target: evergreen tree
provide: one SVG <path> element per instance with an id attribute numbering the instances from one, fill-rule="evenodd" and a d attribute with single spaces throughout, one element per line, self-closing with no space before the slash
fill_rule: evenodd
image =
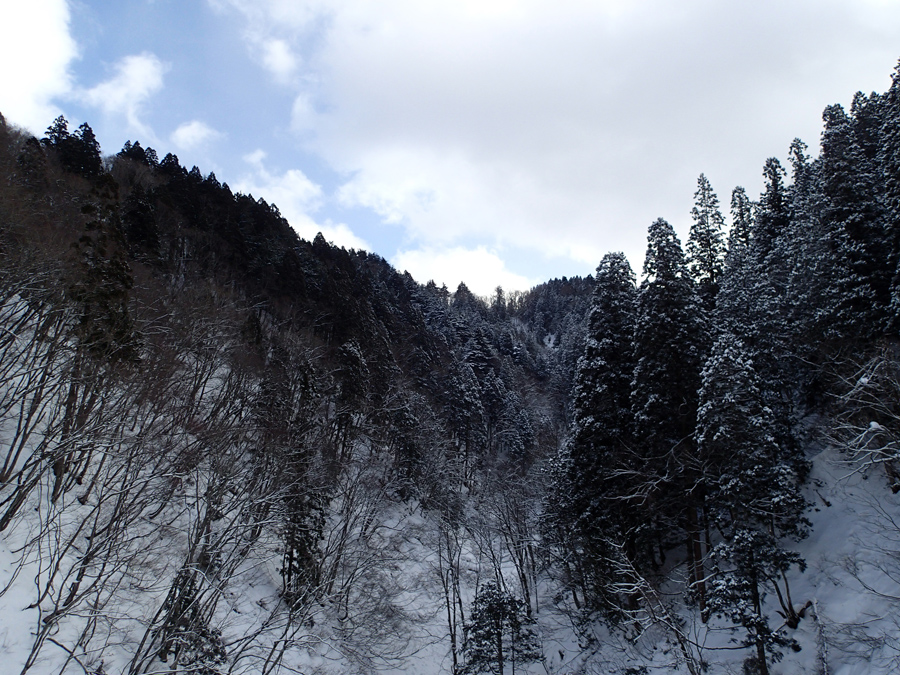
<path id="1" fill-rule="evenodd" d="M 603 258 L 596 271 L 596 280 L 588 322 L 588 334 L 584 354 L 579 360 L 574 390 L 575 444 L 578 452 L 590 456 L 593 448 L 627 443 L 631 431 L 630 386 L 634 368 L 631 342 L 634 328 L 636 292 L 634 275 L 623 253 L 610 253 Z"/>
<path id="2" fill-rule="evenodd" d="M 283 548 L 281 573 L 282 579 L 282 595 L 289 606 L 294 607 L 310 602 L 311 598 L 319 591 L 321 555 L 319 548 L 325 520 L 323 496 L 309 486 L 306 474 L 309 462 L 309 451 L 304 448 L 290 451 L 286 454 L 287 466 L 282 470 L 288 483 L 285 489 L 284 514 L 282 534 Z"/>
<path id="3" fill-rule="evenodd" d="M 746 234 L 746 220 L 742 215 L 740 228 L 732 237 L 732 245 L 728 253 L 714 320 L 718 334 L 727 333 L 740 336 L 746 346 L 756 355 L 755 366 L 761 379 L 761 386 L 766 404 L 775 416 L 778 442 L 785 447 L 794 448 L 792 426 L 799 365 L 794 357 L 796 346 L 796 314 L 790 306 L 790 297 L 799 287 L 795 278 L 797 253 L 792 246 L 804 230 L 797 221 L 792 226 L 791 213 L 791 195 L 784 183 L 785 172 L 778 160 L 770 157 L 764 168 L 765 185 L 755 212 L 749 238 Z M 795 141 L 792 145 L 792 157 L 796 177 L 807 180 L 803 175 L 807 170 L 802 143 Z M 744 195 L 737 197 L 739 213 L 743 212 Z"/>
<path id="4" fill-rule="evenodd" d="M 732 192 L 731 204 L 732 226 L 729 233 L 727 251 L 730 252 L 738 248 L 749 249 L 751 242 L 753 223 L 752 203 L 748 197 L 743 187 L 737 185 Z"/>
<path id="5" fill-rule="evenodd" d="M 540 642 L 532 627 L 537 623 L 527 613 L 523 602 L 493 582 L 489 582 L 478 588 L 469 620 L 465 625 L 466 642 L 465 646 L 466 664 L 462 670 L 463 674 L 491 673 L 495 675 L 503 675 L 508 663 L 511 673 L 516 673 L 516 665 L 543 660 Z"/>
<path id="6" fill-rule="evenodd" d="M 805 143 L 795 138 L 790 149 L 793 183 L 787 193 L 790 203 L 790 220 L 785 230 L 778 234 L 775 252 L 756 270 L 762 279 L 778 279 L 779 294 L 775 292 L 774 283 L 765 286 L 769 312 L 766 317 L 773 320 L 765 329 L 778 328 L 782 348 L 801 349 L 803 345 L 821 342 L 826 332 L 830 330 L 834 320 L 838 271 L 836 239 L 822 215 L 824 200 L 820 184 L 820 166 L 809 162 Z M 811 363 L 816 359 L 808 352 L 802 355 Z"/>
<path id="7" fill-rule="evenodd" d="M 140 184 L 135 184 L 131 192 L 122 205 L 121 209 L 122 229 L 132 255 L 144 257 L 150 261 L 158 257 L 160 247 L 159 232 L 151 199 Z"/>
<path id="8" fill-rule="evenodd" d="M 755 299 L 751 290 L 756 283 L 754 273 L 757 268 L 753 265 L 752 240 L 755 225 L 753 217 L 753 206 L 743 187 L 738 186 L 733 190 L 731 201 L 732 225 L 728 240 L 728 248 L 725 258 L 716 309 L 711 322 L 716 334 L 727 332 L 745 335 L 754 328 L 748 317 L 756 308 Z"/>
<path id="9" fill-rule="evenodd" d="M 674 533 L 686 532 L 691 582 L 697 591 L 702 605 L 702 556 L 699 539 L 703 496 L 697 489 L 698 479 L 694 436 L 706 327 L 692 281 L 687 272 L 680 243 L 672 227 L 662 218 L 650 225 L 643 280 L 638 297 L 634 339 L 635 366 L 632 387 L 632 409 L 635 419 L 635 442 L 641 453 L 643 465 L 640 469 L 643 485 L 638 487 L 645 524 L 642 528 L 648 540 L 664 548 L 673 544 L 669 537 Z"/>
<path id="10" fill-rule="evenodd" d="M 464 361 L 456 362 L 455 371 L 445 381 L 445 414 L 448 419 L 450 432 L 462 456 L 464 472 L 467 478 L 474 468 L 486 442 L 486 415 L 477 378 L 471 366 Z"/>
<path id="11" fill-rule="evenodd" d="M 822 202 L 818 211 L 832 256 L 829 267 L 832 271 L 831 308 L 828 318 L 830 331 L 848 337 L 871 336 L 882 321 L 889 298 L 890 272 L 884 264 L 885 236 L 881 211 L 877 200 L 875 169 L 857 142 L 851 119 L 838 104 L 825 109 L 820 159 L 818 163 Z"/>
<path id="12" fill-rule="evenodd" d="M 497 320 L 501 321 L 506 319 L 507 313 L 507 299 L 502 286 L 498 285 L 495 289 L 491 304 L 491 311 L 495 318 Z"/>
<path id="13" fill-rule="evenodd" d="M 607 549 L 611 541 L 624 541 L 630 554 L 634 555 L 634 530 L 640 523 L 640 514 L 628 500 L 634 484 L 627 478 L 636 467 L 632 437 L 633 417 L 630 408 L 630 387 L 634 369 L 631 344 L 634 329 L 636 292 L 634 275 L 623 253 L 612 253 L 604 256 L 596 271 L 596 281 L 588 323 L 588 337 L 583 356 L 579 359 L 573 392 L 574 402 L 573 435 L 569 451 L 568 479 L 561 488 L 566 494 L 558 496 L 570 512 L 559 515 L 580 555 L 579 579 L 589 610 L 598 610 L 612 618 L 623 600 L 607 589 L 613 585 Z"/>
<path id="14" fill-rule="evenodd" d="M 867 96 L 861 92 L 857 92 L 854 96 L 851 106 L 851 114 L 857 143 L 869 161 L 877 158 L 883 119 L 884 95 L 873 92 Z"/>
<path id="15" fill-rule="evenodd" d="M 765 264 L 766 259 L 774 249 L 776 240 L 782 232 L 786 230 L 790 219 L 788 198 L 784 181 L 786 174 L 780 162 L 775 158 L 768 158 L 765 163 L 763 173 L 765 183 L 763 192 L 760 198 L 755 219 L 753 238 L 754 253 L 760 264 Z"/>
<path id="16" fill-rule="evenodd" d="M 73 142 L 68 161 L 70 170 L 74 171 L 88 177 L 97 177 L 103 172 L 103 167 L 100 152 L 100 146 L 91 127 L 86 123 L 82 123 L 72 136 Z"/>
<path id="17" fill-rule="evenodd" d="M 64 116 L 59 116 L 47 130 L 42 143 L 55 151 L 62 167 L 67 171 L 80 174 L 89 178 L 95 178 L 103 172 L 102 161 L 100 155 L 100 146 L 90 126 L 86 123 L 81 124 L 73 134 L 68 131 L 68 122 Z"/>
<path id="18" fill-rule="evenodd" d="M 747 630 L 746 645 L 756 647 L 756 664 L 759 672 L 767 673 L 766 657 L 788 642 L 771 628 L 761 608 L 766 588 L 776 591 L 786 615 L 796 620 L 784 572 L 794 566 L 805 567 L 802 558 L 781 546 L 785 537 L 802 538 L 806 533 L 806 522 L 803 517 L 806 504 L 800 489 L 808 468 L 806 461 L 778 442 L 778 423 L 766 402 L 762 383 L 754 365 L 751 352 L 733 335 L 726 333 L 719 338 L 703 371 L 697 429 L 698 453 L 705 468 L 704 483 L 709 518 L 723 538 L 711 551 L 714 573 L 709 588 L 709 609 L 728 617 Z"/>
<path id="19" fill-rule="evenodd" d="M 720 211 L 718 199 L 705 175 L 701 174 L 698 180 L 698 188 L 695 194 L 695 205 L 691 212 L 693 221 L 687 245 L 687 262 L 692 276 L 697 285 L 697 292 L 706 311 L 712 311 L 719 288 L 719 281 L 723 271 L 723 260 L 725 253 L 724 236 L 723 232 L 724 220 Z"/>
<path id="20" fill-rule="evenodd" d="M 702 349 L 703 323 L 697 305 L 696 293 L 686 270 L 681 245 L 672 227 L 664 219 L 658 219 L 649 229 L 647 254 L 643 270 L 645 278 L 638 295 L 634 342 L 635 367 L 632 386 L 632 409 L 635 416 L 636 434 L 643 445 L 669 456 L 675 448 L 690 445 L 695 421 Z"/>
<path id="21" fill-rule="evenodd" d="M 893 275 L 891 281 L 891 309 L 886 319 L 886 323 L 890 330 L 896 331 L 900 324 L 900 61 L 892 76 L 892 85 L 882 98 L 881 111 L 882 117 L 877 154 L 877 162 L 880 169 L 879 182 L 881 189 L 881 198 L 886 218 L 885 227 L 889 246 L 887 250 L 890 257 L 887 264 Z"/>
<path id="22" fill-rule="evenodd" d="M 802 139 L 795 137 L 792 141 L 789 147 L 789 160 L 792 170 L 792 183 L 789 189 L 795 203 L 790 206 L 796 208 L 796 197 L 798 193 L 808 193 L 814 175 L 811 170 L 810 158 L 807 152 L 808 146 Z"/>
<path id="23" fill-rule="evenodd" d="M 321 558 L 319 547 L 325 522 L 325 500 L 323 490 L 313 484 L 311 477 L 315 454 L 308 436 L 316 422 L 314 412 L 317 397 L 314 373 L 304 354 L 289 340 L 276 336 L 268 350 L 266 366 L 259 387 L 255 416 L 259 430 L 258 445 L 254 458 L 261 471 L 276 473 L 283 495 L 281 507 L 282 567 L 282 595 L 289 606 L 295 607 L 309 601 L 318 590 Z M 264 521 L 273 505 L 260 504 L 255 515 Z M 254 312 L 251 330 L 254 334 L 260 329 Z"/>
<path id="24" fill-rule="evenodd" d="M 62 145 L 69 139 L 70 135 L 68 128 L 68 120 L 60 114 L 48 128 L 45 133 L 45 137 L 42 141 L 42 144 L 57 147 Z"/>

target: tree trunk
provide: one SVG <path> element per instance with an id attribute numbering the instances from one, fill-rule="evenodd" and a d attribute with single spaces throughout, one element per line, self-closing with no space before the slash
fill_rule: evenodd
<path id="1" fill-rule="evenodd" d="M 687 545 L 690 570 L 690 584 L 692 592 L 696 598 L 702 619 L 705 624 L 707 618 L 705 577 L 703 561 L 702 540 L 702 532 L 698 517 L 698 510 L 692 505 L 688 510 L 688 521 L 687 525 L 688 537 Z"/>

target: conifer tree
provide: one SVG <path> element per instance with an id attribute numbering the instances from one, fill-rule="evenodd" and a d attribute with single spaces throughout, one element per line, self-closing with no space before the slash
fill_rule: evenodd
<path id="1" fill-rule="evenodd" d="M 535 662 L 543 658 L 540 643 L 533 627 L 537 622 L 525 612 L 524 603 L 494 582 L 488 582 L 479 588 L 474 601 L 470 619 L 465 625 L 466 641 L 465 649 L 467 660 L 462 672 L 466 675 L 474 675 L 478 673 L 491 673 L 495 675 L 503 675 L 508 663 L 512 673 L 516 673 L 516 665 Z"/>
<path id="2" fill-rule="evenodd" d="M 692 276 L 697 285 L 697 291 L 704 308 L 709 312 L 713 309 L 719 286 L 719 281 L 723 271 L 723 260 L 725 252 L 723 228 L 724 220 L 719 208 L 719 201 L 707 178 L 702 173 L 698 179 L 698 188 L 695 194 L 695 205 L 691 212 L 693 221 L 687 245 L 687 262 Z"/>
<path id="3" fill-rule="evenodd" d="M 590 453 L 589 447 L 606 447 L 627 442 L 631 430 L 630 385 L 634 369 L 631 342 L 634 326 L 636 293 L 634 273 L 623 253 L 610 253 L 603 258 L 596 271 L 596 280 L 588 322 L 588 335 L 584 355 L 579 359 L 574 392 L 574 412 L 576 423 L 576 437 L 575 446 L 579 452 Z"/>
<path id="4" fill-rule="evenodd" d="M 467 477 L 476 464 L 484 448 L 486 440 L 486 414 L 477 377 L 469 364 L 462 360 L 455 365 L 455 371 L 446 379 L 446 413 L 451 434 L 461 454 L 464 468 L 464 473 Z"/>
<path id="5" fill-rule="evenodd" d="M 764 287 L 768 293 L 759 297 L 767 298 L 769 312 L 763 316 L 773 320 L 766 330 L 778 327 L 782 348 L 805 349 L 804 345 L 821 342 L 825 332 L 831 329 L 834 320 L 838 269 L 836 238 L 822 215 L 824 200 L 820 183 L 820 164 L 810 164 L 805 143 L 795 138 L 789 150 L 793 183 L 787 191 L 790 207 L 790 219 L 786 228 L 778 234 L 776 248 L 756 272 L 771 283 Z M 802 357 L 811 363 L 817 359 L 806 352 Z M 774 278 L 778 280 L 779 293 L 775 292 Z"/>
<path id="6" fill-rule="evenodd" d="M 693 585 L 702 603 L 702 554 L 700 543 L 702 495 L 696 488 L 698 481 L 694 436 L 706 327 L 693 284 L 687 272 L 680 243 L 672 227 L 662 218 L 650 225 L 643 280 L 638 296 L 634 340 L 635 367 L 632 388 L 632 410 L 635 417 L 635 442 L 640 451 L 643 462 L 641 469 L 643 484 L 638 487 L 645 523 L 642 529 L 648 541 L 655 541 L 662 549 L 672 545 L 671 534 L 685 532 Z"/>
<path id="7" fill-rule="evenodd" d="M 82 123 L 72 136 L 73 141 L 69 159 L 70 169 L 88 177 L 97 177 L 103 172 L 103 167 L 100 152 L 100 146 L 92 129 L 87 123 Z"/>
<path id="8" fill-rule="evenodd" d="M 703 322 L 697 307 L 696 293 L 686 270 L 681 245 L 672 227 L 664 219 L 658 219 L 649 229 L 647 254 L 643 270 L 645 278 L 638 295 L 634 342 L 635 367 L 632 386 L 632 409 L 635 416 L 636 433 L 642 445 L 670 456 L 675 448 L 690 444 L 694 426 L 702 349 Z"/>
<path id="9" fill-rule="evenodd" d="M 851 113 L 856 141 L 868 160 L 875 160 L 877 157 L 880 140 L 885 95 L 872 92 L 869 96 L 858 91 L 854 96 L 851 106 Z"/>
<path id="10" fill-rule="evenodd" d="M 59 115 L 46 131 L 44 139 L 42 141 L 43 145 L 55 146 L 59 146 L 66 142 L 70 136 L 68 129 L 68 121 L 63 115 Z"/>
<path id="11" fill-rule="evenodd" d="M 760 263 L 764 264 L 765 260 L 774 249 L 776 240 L 782 232 L 786 231 L 790 218 L 788 197 L 786 193 L 785 180 L 786 173 L 780 162 L 775 158 L 768 158 L 764 166 L 763 173 L 765 182 L 764 189 L 759 201 L 755 222 L 753 241 L 755 256 Z"/>
<path id="12" fill-rule="evenodd" d="M 886 217 L 885 225 L 887 236 L 889 259 L 886 263 L 893 274 L 891 281 L 891 309 L 886 319 L 886 323 L 890 330 L 896 330 L 900 324 L 900 61 L 892 76 L 892 85 L 883 97 L 881 107 L 882 117 L 877 154 L 877 161 L 880 171 L 881 198 Z"/>
<path id="13" fill-rule="evenodd" d="M 732 192 L 731 203 L 732 226 L 728 238 L 726 260 L 723 264 L 723 275 L 728 256 L 739 249 L 749 250 L 752 239 L 753 221 L 753 206 L 743 187 L 737 185 Z"/>
<path id="14" fill-rule="evenodd" d="M 607 564 L 609 542 L 624 542 L 627 551 L 634 556 L 634 529 L 641 522 L 639 513 L 628 500 L 634 482 L 627 478 L 634 470 L 635 458 L 632 437 L 633 416 L 630 409 L 630 389 L 634 366 L 631 341 L 634 329 L 636 292 L 634 275 L 623 253 L 610 253 L 603 258 L 596 271 L 596 281 L 588 323 L 588 336 L 584 354 L 579 360 L 574 387 L 574 430 L 569 455 L 568 479 L 560 496 L 572 511 L 561 515 L 571 533 L 580 558 L 580 580 L 589 610 L 598 610 L 610 617 L 623 600 L 608 591 L 612 573 Z"/>
<path id="15" fill-rule="evenodd" d="M 728 332 L 752 337 L 754 327 L 748 318 L 756 308 L 755 299 L 751 291 L 755 283 L 752 249 L 752 239 L 754 227 L 753 206 L 743 187 L 739 186 L 733 189 L 731 201 L 732 225 L 728 239 L 728 247 L 724 262 L 716 310 L 711 320 L 711 324 L 716 334 Z"/>
<path id="16" fill-rule="evenodd" d="M 890 272 L 884 264 L 887 258 L 883 254 L 886 243 L 882 215 L 877 199 L 875 169 L 857 142 L 852 121 L 839 104 L 827 107 L 823 115 L 824 126 L 819 164 L 819 172 L 823 200 L 818 212 L 828 237 L 833 258 L 831 265 L 833 278 L 833 306 L 830 317 L 831 329 L 847 337 L 860 337 L 871 334 L 882 320 L 889 300 Z"/>
<path id="17" fill-rule="evenodd" d="M 63 168 L 68 171 L 81 174 L 90 178 L 94 178 L 100 175 L 103 171 L 102 163 L 100 155 L 100 146 L 90 126 L 86 123 L 81 124 L 73 134 L 68 131 L 68 122 L 64 116 L 59 116 L 47 130 L 42 143 L 46 146 L 54 149 Z"/>
<path id="18" fill-rule="evenodd" d="M 736 196 L 740 227 L 732 236 L 714 320 L 718 334 L 726 332 L 741 336 L 745 345 L 757 355 L 755 365 L 760 377 L 766 403 L 773 412 L 777 421 L 778 441 L 786 447 L 793 447 L 792 426 L 794 395 L 790 384 L 798 366 L 793 356 L 796 345 L 788 296 L 797 289 L 793 288 L 796 253 L 791 246 L 797 235 L 797 226 L 791 227 L 791 195 L 784 182 L 785 172 L 778 159 L 771 158 L 766 161 L 763 172 L 765 184 L 753 216 L 748 237 L 746 231 L 744 195 Z M 796 175 L 800 177 L 806 170 L 802 142 L 795 141 L 792 145 L 792 156 Z"/>
<path id="19" fill-rule="evenodd" d="M 706 470 L 704 478 L 709 518 L 723 539 L 712 548 L 713 574 L 709 587 L 709 608 L 747 629 L 746 644 L 755 648 L 757 672 L 767 673 L 767 655 L 778 655 L 778 648 L 789 641 L 771 628 L 761 607 L 767 589 L 776 592 L 788 620 L 796 620 L 785 575 L 793 565 L 803 569 L 804 563 L 800 556 L 782 546 L 785 537 L 805 537 L 807 523 L 802 516 L 807 505 L 799 490 L 808 470 L 807 462 L 779 442 L 778 422 L 767 405 L 762 383 L 753 363 L 752 352 L 735 336 L 724 332 L 716 342 L 703 372 L 697 431 L 698 453 Z"/>

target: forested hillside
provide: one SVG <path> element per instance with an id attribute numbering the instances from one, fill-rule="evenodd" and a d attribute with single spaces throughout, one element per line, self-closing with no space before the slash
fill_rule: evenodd
<path id="1" fill-rule="evenodd" d="M 900 662 L 900 626 L 884 619 L 899 606 L 900 370 L 900 66 L 887 93 L 855 96 L 851 110 L 828 106 L 818 157 L 795 139 L 786 164 L 766 159 L 764 192 L 753 201 L 740 186 L 731 193 L 729 228 L 712 184 L 701 174 L 686 246 L 663 218 L 649 225 L 647 255 L 639 279 L 622 253 L 605 255 L 593 277 L 551 280 L 529 291 L 478 298 L 462 284 L 453 291 L 400 274 L 378 255 L 300 239 L 275 207 L 130 140 L 116 155 L 104 156 L 88 123 L 72 131 L 61 116 L 39 140 L 0 119 L 0 646 L 9 673 L 415 673 L 888 672 Z M 860 616 L 877 611 L 879 620 L 840 619 L 819 608 L 826 581 L 859 597 Z M 856 549 L 845 559 L 814 564 L 830 528 Z M 835 502 L 849 484 L 857 501 Z"/>

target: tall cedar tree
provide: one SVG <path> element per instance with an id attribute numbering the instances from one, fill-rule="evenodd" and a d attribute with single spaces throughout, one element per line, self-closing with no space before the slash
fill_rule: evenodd
<path id="1" fill-rule="evenodd" d="M 728 238 L 728 252 L 737 247 L 749 248 L 751 240 L 751 234 L 753 227 L 753 219 L 752 204 L 743 187 L 737 185 L 732 192 L 731 203 L 732 226 Z"/>
<path id="2" fill-rule="evenodd" d="M 104 172 L 100 153 L 100 146 L 90 126 L 86 123 L 81 124 L 73 134 L 68 131 L 68 123 L 65 117 L 59 116 L 47 130 L 41 143 L 54 150 L 60 163 L 65 170 L 74 173 L 78 173 L 89 178 L 96 178 Z"/>
<path id="3" fill-rule="evenodd" d="M 792 281 L 793 251 L 789 245 L 791 236 L 795 231 L 791 226 L 791 195 L 785 184 L 785 171 L 777 159 L 769 158 L 763 168 L 764 190 L 760 197 L 753 222 L 749 250 L 734 256 L 734 264 L 729 264 L 723 286 L 715 320 L 718 326 L 740 336 L 757 357 L 755 365 L 763 380 L 767 403 L 778 419 L 779 441 L 790 446 L 794 396 L 789 384 L 798 366 L 794 353 L 793 335 L 796 329 L 791 323 L 787 298 Z M 795 151 L 802 147 L 795 144 Z"/>
<path id="4" fill-rule="evenodd" d="M 606 613 L 615 611 L 621 600 L 608 592 L 612 573 L 606 561 L 611 559 L 608 549 L 611 542 L 625 542 L 625 549 L 634 557 L 634 529 L 640 524 L 639 513 L 627 499 L 633 488 L 633 471 L 637 468 L 632 437 L 633 417 L 630 408 L 630 390 L 634 369 L 631 339 L 634 330 L 636 293 L 634 273 L 623 253 L 611 253 L 604 256 L 596 271 L 596 280 L 588 322 L 588 336 L 583 357 L 579 359 L 574 388 L 574 432 L 570 450 L 569 489 L 572 511 L 564 521 L 571 521 L 581 560 L 581 581 L 588 608 Z"/>
<path id="5" fill-rule="evenodd" d="M 772 316 L 780 315 L 785 328 L 782 337 L 785 346 L 795 349 L 804 344 L 820 345 L 827 332 L 833 332 L 838 272 L 837 258 L 840 247 L 834 231 L 823 216 L 824 199 L 818 178 L 820 166 L 810 163 L 805 144 L 796 138 L 789 149 L 793 183 L 786 193 L 790 203 L 791 218 L 787 228 L 778 234 L 777 243 L 778 255 L 769 257 L 769 278 L 776 277 L 787 282 L 780 284 L 781 295 L 760 296 L 770 300 L 770 307 L 779 309 Z M 811 364 L 817 360 L 816 356 L 806 353 L 802 356 Z M 774 286 L 768 286 L 769 290 L 774 292 Z"/>
<path id="6" fill-rule="evenodd" d="M 882 201 L 886 212 L 890 259 L 889 264 L 894 275 L 891 284 L 891 309 L 886 320 L 889 329 L 895 331 L 900 327 L 900 61 L 892 75 L 892 85 L 884 95 L 882 101 L 882 117 L 877 154 L 877 162 L 881 169 L 879 177 L 882 188 Z"/>
<path id="7" fill-rule="evenodd" d="M 886 244 L 883 216 L 877 198 L 875 162 L 869 159 L 858 142 L 851 119 L 839 105 L 828 106 L 823 115 L 824 127 L 818 164 L 822 201 L 819 211 L 832 250 L 833 302 L 829 318 L 830 330 L 836 337 L 853 339 L 873 336 L 880 331 L 889 301 L 890 272 L 887 267 Z"/>
<path id="8" fill-rule="evenodd" d="M 747 291 L 753 282 L 752 247 L 752 239 L 755 226 L 753 215 L 753 205 L 743 187 L 737 186 L 732 193 L 731 203 L 732 225 L 728 239 L 728 247 L 723 266 L 723 271 L 717 303 L 712 325 L 717 335 L 724 332 L 735 334 L 747 335 L 747 329 L 753 329 L 747 318 L 755 306 L 753 295 Z"/>
<path id="9" fill-rule="evenodd" d="M 635 419 L 635 443 L 640 450 L 642 465 L 639 469 L 642 484 L 634 487 L 642 501 L 643 533 L 647 541 L 656 541 L 661 551 L 675 543 L 668 538 L 674 533 L 684 532 L 687 545 L 691 581 L 702 603 L 702 573 L 700 537 L 703 496 L 700 490 L 694 435 L 706 324 L 693 284 L 687 272 L 680 243 L 672 227 L 662 218 L 649 227 L 647 254 L 643 271 L 645 278 L 639 290 L 634 338 L 635 371 L 632 386 L 632 408 Z"/>
<path id="10" fill-rule="evenodd" d="M 764 190 L 760 197 L 755 220 L 754 239 L 754 246 L 756 257 L 763 262 L 771 252 L 779 235 L 786 230 L 790 219 L 789 206 L 785 183 L 786 172 L 777 158 L 768 158 L 765 163 L 763 171 L 764 183 Z"/>
<path id="11" fill-rule="evenodd" d="M 698 188 L 694 195 L 695 205 L 691 213 L 693 221 L 687 244 L 687 262 L 692 276 L 697 285 L 697 292 L 707 312 L 712 311 L 719 288 L 719 281 L 723 271 L 723 259 L 725 254 L 724 233 L 724 219 L 719 208 L 718 198 L 705 175 L 701 174 L 698 179 Z"/>
<path id="12" fill-rule="evenodd" d="M 769 258 L 776 238 L 789 222 L 784 183 L 784 171 L 777 159 L 770 158 L 764 167 L 765 190 L 754 209 L 742 188 L 735 188 L 732 197 L 732 211 L 733 223 L 714 323 L 718 331 L 726 330 L 744 337 L 752 347 L 767 340 L 769 326 L 776 321 L 778 303 L 774 287 L 769 278 Z"/>

